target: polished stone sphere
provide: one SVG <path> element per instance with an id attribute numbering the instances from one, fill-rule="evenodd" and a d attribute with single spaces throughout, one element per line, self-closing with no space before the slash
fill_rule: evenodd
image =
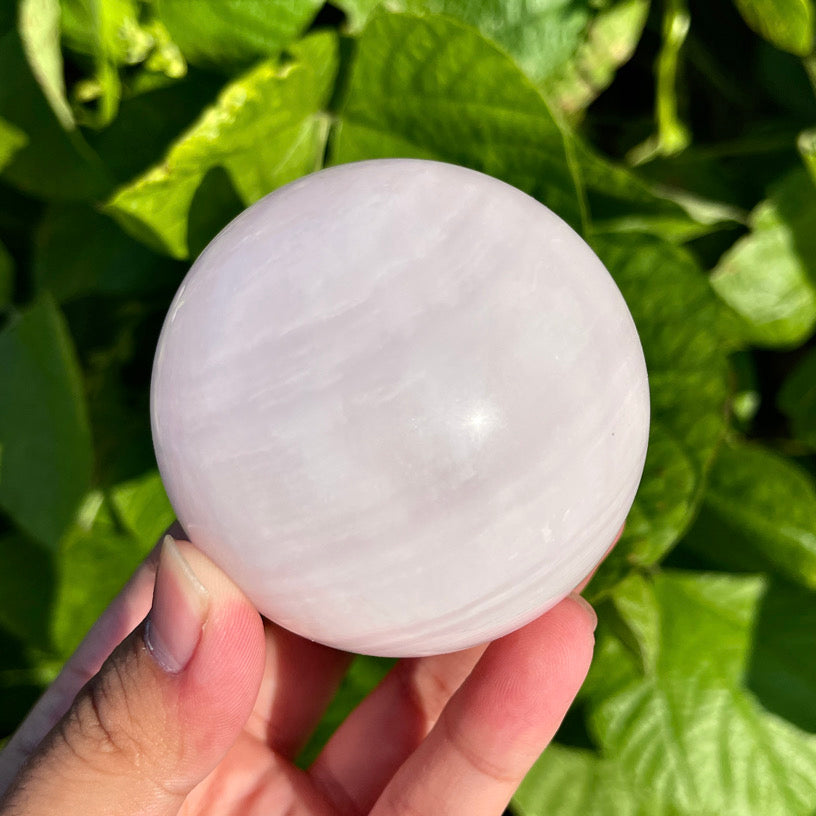
<path id="1" fill-rule="evenodd" d="M 546 207 L 506 183 L 461 167 L 419 160 L 377 160 L 333 167 L 301 179 L 263 198 L 231 222 L 196 260 L 171 304 L 156 354 L 152 386 L 152 421 L 156 453 L 164 484 L 180 521 L 194 543 L 226 571 L 264 615 L 298 634 L 345 650 L 379 655 L 412 656 L 457 650 L 501 636 L 535 618 L 565 596 L 599 562 L 624 521 L 637 489 L 645 458 L 649 419 L 647 374 L 638 335 L 624 300 L 608 272 L 580 237 Z"/>

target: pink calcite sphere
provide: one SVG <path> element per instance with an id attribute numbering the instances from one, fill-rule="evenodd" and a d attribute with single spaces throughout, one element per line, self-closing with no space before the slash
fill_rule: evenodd
<path id="1" fill-rule="evenodd" d="M 650 418 L 647 373 L 635 325 L 612 278 L 584 241 L 549 209 L 511 186 L 475 171 L 427 160 L 380 160 L 337 166 L 301 179 L 263 198 L 228 225 L 196 260 L 172 302 L 157 349 L 152 384 L 152 420 L 156 454 L 168 495 L 191 540 L 226 571 L 265 616 L 308 638 L 350 651 L 389 656 L 413 656 L 457 650 L 501 636 L 538 616 L 571 591 L 606 552 L 632 504 L 644 463 Z"/>

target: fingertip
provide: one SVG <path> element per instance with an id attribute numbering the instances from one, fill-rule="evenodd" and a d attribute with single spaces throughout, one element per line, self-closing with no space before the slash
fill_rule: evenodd
<path id="1" fill-rule="evenodd" d="M 560 676 L 562 685 L 567 689 L 574 689 L 573 696 L 578 692 L 588 671 L 594 653 L 595 639 L 594 633 L 597 626 L 597 614 L 590 604 L 578 594 L 571 594 L 530 625 L 532 627 L 527 634 L 534 649 L 537 644 L 542 644 L 542 651 L 547 651 L 551 674 L 556 673 Z"/>
<path id="2" fill-rule="evenodd" d="M 203 689 L 232 689 L 228 697 L 235 697 L 237 692 L 247 690 L 254 699 L 264 668 L 265 641 L 262 618 L 255 608 L 244 597 L 225 597 L 213 603 L 202 633 L 200 644 L 190 664 L 187 674 L 188 682 Z"/>
<path id="3" fill-rule="evenodd" d="M 530 766 L 553 738 L 586 676 L 594 645 L 594 620 L 582 603 L 573 598 L 566 598 L 537 620 L 492 643 L 442 713 L 431 733 L 391 780 L 371 813 L 451 811 L 473 813 L 500 813 Z"/>
<path id="4" fill-rule="evenodd" d="M 144 627 L 144 641 L 149 653 L 163 670 L 172 674 L 178 674 L 186 667 L 196 650 L 209 612 L 209 594 L 181 553 L 172 536 L 166 535 L 162 543 L 154 589 L 152 607 Z"/>
<path id="5" fill-rule="evenodd" d="M 594 615 L 588 614 L 584 604 L 570 596 L 531 623 L 491 644 L 474 672 L 483 690 L 494 702 L 483 705 L 483 710 L 495 712 L 494 728 L 508 731 L 529 730 L 539 742 L 544 734 L 553 734 L 584 681 L 588 672 L 594 649 Z"/>
<path id="6" fill-rule="evenodd" d="M 180 675 L 178 691 L 187 718 L 197 724 L 190 735 L 198 735 L 197 743 L 222 744 L 227 741 L 226 733 L 238 734 L 252 711 L 263 676 L 266 648 L 263 622 L 259 613 L 245 595 L 215 564 L 188 542 L 180 541 L 178 545 L 190 567 L 209 594 L 209 608 L 198 645 L 185 671 Z"/>
<path id="7" fill-rule="evenodd" d="M 586 624 L 590 626 L 592 633 L 597 628 L 598 618 L 596 611 L 588 601 L 578 593 L 574 592 L 569 595 L 565 600 L 570 603 L 578 606 L 585 619 Z"/>
<path id="8" fill-rule="evenodd" d="M 187 675 L 189 682 L 205 687 L 219 687 L 225 683 L 229 686 L 237 681 L 256 692 L 263 672 L 266 644 L 262 617 L 240 588 L 215 564 L 188 541 L 179 541 L 179 548 L 198 579 L 207 590 L 209 597 L 209 609 L 199 646 L 191 662 Z"/>
<path id="9" fill-rule="evenodd" d="M 237 739 L 253 708 L 263 674 L 265 646 L 262 618 L 254 606 L 222 570 L 187 540 L 165 540 L 160 552 L 153 606 L 140 631 L 151 668 L 145 675 L 139 693 L 146 720 L 152 722 L 155 733 L 162 733 L 164 746 L 171 759 L 163 765 L 169 791 L 189 791 L 220 761 Z M 177 588 L 164 603 L 165 645 L 182 635 L 175 629 L 197 630 L 189 655 L 170 665 L 152 653 L 148 627 L 161 610 L 160 585 L 162 581 Z M 190 595 L 190 605 L 196 613 L 185 622 L 179 595 Z M 150 698 L 156 703 L 152 706 L 145 704 Z M 199 612 L 201 617 L 192 625 Z"/>

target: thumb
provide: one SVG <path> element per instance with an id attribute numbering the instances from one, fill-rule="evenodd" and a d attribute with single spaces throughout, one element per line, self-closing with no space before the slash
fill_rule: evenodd
<path id="1" fill-rule="evenodd" d="M 117 647 L 96 676 L 82 688 L 67 713 L 28 760 L 3 802 L 11 813 L 60 813 L 64 816 L 110 814 L 176 815 L 188 793 L 216 767 L 238 736 L 253 707 L 263 672 L 265 647 L 262 620 L 252 605 L 218 568 L 186 541 L 178 544 L 168 535 L 162 544 L 151 609 L 145 621 Z"/>

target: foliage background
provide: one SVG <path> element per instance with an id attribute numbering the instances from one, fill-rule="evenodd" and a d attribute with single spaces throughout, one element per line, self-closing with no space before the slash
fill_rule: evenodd
<path id="1" fill-rule="evenodd" d="M 541 757 L 512 804 L 518 814 L 808 816 L 816 813 L 816 286 L 816 65 L 812 0 L 334 0 L 62 0 L 21 0 L 0 5 L 0 734 L 8 735 L 172 517 L 152 456 L 147 409 L 152 354 L 166 308 L 190 261 L 232 216 L 268 191 L 322 165 L 376 156 L 422 156 L 460 163 L 505 179 L 548 204 L 590 240 L 622 288 L 641 332 L 651 378 L 654 422 L 645 476 L 623 539 L 589 588 L 601 619 L 594 667 L 554 746 Z M 382 661 L 358 659 L 305 757 L 386 668 Z"/>

